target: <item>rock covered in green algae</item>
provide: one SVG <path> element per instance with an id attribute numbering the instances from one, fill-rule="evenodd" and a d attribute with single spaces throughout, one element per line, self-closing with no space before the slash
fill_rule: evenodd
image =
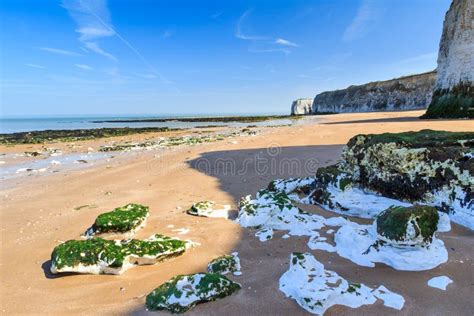
<path id="1" fill-rule="evenodd" d="M 327 205 L 331 208 L 337 207 L 333 203 L 330 197 L 331 195 L 328 189 L 331 187 L 344 191 L 344 190 L 352 185 L 352 179 L 349 173 L 343 171 L 339 165 L 335 164 L 324 167 L 319 167 L 316 173 L 315 189 L 311 194 L 312 200 L 320 204 Z"/>
<path id="2" fill-rule="evenodd" d="M 474 230 L 474 132 L 454 132 L 423 130 L 418 132 L 388 133 L 376 135 L 357 135 L 350 140 L 343 152 L 342 169 L 351 174 L 354 181 L 362 188 L 371 190 L 391 198 L 436 206 L 449 213 L 451 219 Z"/>
<path id="3" fill-rule="evenodd" d="M 149 207 L 137 204 L 128 204 L 124 206 L 116 208 L 113 211 L 101 214 L 97 217 L 94 223 L 84 234 L 85 237 L 90 238 L 97 234 L 122 234 L 133 235 L 138 230 L 144 226 L 149 214 Z"/>
<path id="4" fill-rule="evenodd" d="M 205 273 L 196 273 L 198 274 L 180 275 L 174 277 L 157 288 L 147 295 L 146 300 L 146 306 L 148 310 L 156 311 L 165 310 L 174 313 L 183 313 L 189 310 L 198 304 L 216 300 L 230 295 L 242 288 L 239 284 L 234 282 L 219 274 Z"/>
<path id="5" fill-rule="evenodd" d="M 226 205 L 218 206 L 215 202 L 211 201 L 201 201 L 192 205 L 191 208 L 186 211 L 187 214 L 195 216 L 207 217 L 220 218 L 228 218 L 229 214 L 230 206 Z"/>
<path id="6" fill-rule="evenodd" d="M 241 275 L 241 271 L 240 259 L 237 252 L 235 252 L 230 255 L 224 255 L 214 259 L 209 263 L 207 268 L 209 273 L 215 273 L 223 275 L 230 273 L 232 273 L 235 275 Z"/>
<path id="7" fill-rule="evenodd" d="M 474 132 L 451 132 L 423 130 L 419 132 L 389 133 L 374 135 L 359 135 L 351 138 L 343 152 L 343 169 L 348 172 L 352 171 L 354 177 L 362 185 L 390 197 L 415 201 L 422 199 L 428 193 L 447 185 L 455 184 L 466 188 L 474 183 L 474 160 L 467 158 L 468 154 L 474 151 Z"/>
<path id="8" fill-rule="evenodd" d="M 380 239 L 394 245 L 406 245 L 410 246 L 415 245 L 430 244 L 437 229 L 439 218 L 438 212 L 435 207 L 415 205 L 410 207 L 391 207 L 379 214 L 376 220 L 377 234 Z"/>
<path id="9" fill-rule="evenodd" d="M 267 190 L 274 192 L 283 192 L 287 194 L 291 200 L 302 203 L 310 204 L 307 198 L 313 192 L 315 184 L 315 179 L 312 177 L 307 177 L 305 178 L 301 178 L 279 179 L 271 181 L 267 187 Z"/>
<path id="10" fill-rule="evenodd" d="M 95 128 L 87 129 L 65 130 L 49 130 L 13 133 L 7 134 L 0 134 L 0 144 L 34 144 L 41 143 L 62 141 L 66 142 L 71 141 L 77 141 L 101 138 L 130 135 L 144 133 L 173 131 L 178 129 L 172 129 L 165 127 L 150 127 L 136 128 L 123 127 L 119 128 Z"/>
<path id="11" fill-rule="evenodd" d="M 181 240 L 157 234 L 145 240 L 107 240 L 100 238 L 94 238 L 86 240 L 69 240 L 57 246 L 53 251 L 51 257 L 51 272 L 54 274 L 64 272 L 71 272 L 95 274 L 120 274 L 135 265 L 153 264 L 168 258 L 182 254 L 186 249 L 187 243 Z"/>

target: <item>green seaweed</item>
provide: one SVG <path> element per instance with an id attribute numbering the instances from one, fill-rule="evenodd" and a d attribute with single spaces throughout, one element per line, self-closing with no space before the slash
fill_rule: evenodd
<path id="1" fill-rule="evenodd" d="M 146 300 L 146 306 L 148 310 L 154 311 L 165 310 L 174 313 L 183 313 L 189 310 L 198 304 L 216 300 L 230 295 L 242 288 L 239 284 L 234 282 L 219 274 L 205 273 L 197 273 L 199 274 L 180 275 L 176 276 L 164 283 L 147 295 Z M 180 304 L 179 299 L 187 304 Z"/>
<path id="2" fill-rule="evenodd" d="M 419 131 L 413 131 L 398 133 L 366 134 L 368 135 L 357 135 L 350 139 L 347 145 L 349 148 L 360 147 L 361 149 L 365 149 L 376 144 L 385 143 L 395 143 L 402 144 L 410 148 L 415 148 L 450 146 L 460 147 L 467 146 L 471 147 L 474 146 L 474 132 L 460 132 L 438 131 L 427 129 Z M 362 137 L 364 139 L 363 144 L 359 141 Z"/>
<path id="3" fill-rule="evenodd" d="M 136 119 L 105 120 L 101 120 L 91 121 L 94 123 L 132 123 L 169 122 L 171 121 L 176 122 L 225 122 L 261 122 L 274 120 L 289 119 L 293 120 L 299 118 L 289 115 L 262 115 L 260 116 L 228 116 L 206 117 L 187 117 L 165 118 Z"/>
<path id="4" fill-rule="evenodd" d="M 113 211 L 101 214 L 97 217 L 92 227 L 86 231 L 85 235 L 90 235 L 106 233 L 121 233 L 130 232 L 144 222 L 148 215 L 148 207 L 142 205 L 130 203 L 122 207 L 115 208 Z"/>
<path id="5" fill-rule="evenodd" d="M 317 169 L 316 174 L 316 178 L 318 182 L 325 186 L 332 184 L 337 187 L 343 190 L 348 186 L 352 184 L 352 181 L 349 176 L 348 173 L 342 170 L 341 169 L 338 164 L 333 164 L 335 165 L 330 165 L 325 167 L 321 167 Z"/>
<path id="6" fill-rule="evenodd" d="M 349 283 L 348 287 L 347 292 L 352 294 L 355 293 L 356 295 L 360 295 L 357 290 L 361 288 L 361 284 L 355 283 Z"/>
<path id="7" fill-rule="evenodd" d="M 404 241 L 408 239 L 407 232 L 408 225 L 411 221 L 415 230 L 416 236 L 421 236 L 424 242 L 429 243 L 432 241 L 433 236 L 437 229 L 439 218 L 436 208 L 429 206 L 416 205 L 409 207 L 393 206 L 379 214 L 376 220 L 377 226 L 377 233 L 382 236 L 390 240 L 399 241 Z"/>
<path id="8" fill-rule="evenodd" d="M 353 185 L 354 181 L 348 172 L 343 171 L 339 164 L 335 164 L 324 167 L 320 167 L 316 172 L 316 177 L 315 188 L 312 194 L 312 200 L 323 205 L 328 205 L 330 209 L 335 207 L 331 199 L 331 195 L 327 190 L 329 185 L 332 185 L 344 191 L 347 188 Z"/>
<path id="9" fill-rule="evenodd" d="M 420 118 L 425 119 L 448 118 L 474 118 L 474 87 L 468 83 L 461 83 L 451 89 L 440 89 L 435 91 L 433 95 L 432 101 L 425 114 Z"/>
<path id="10" fill-rule="evenodd" d="M 359 186 L 370 189 L 388 197 L 410 201 L 423 201 L 427 193 L 443 190 L 452 185 L 460 185 L 466 193 L 466 201 L 472 199 L 472 191 L 469 187 L 466 174 L 474 174 L 474 160 L 469 158 L 465 155 L 474 151 L 474 132 L 457 132 L 422 130 L 418 132 L 386 133 L 380 134 L 358 135 L 350 139 L 343 153 L 343 168 L 349 172 L 357 171 L 355 179 Z"/>
<path id="11" fill-rule="evenodd" d="M 129 256 L 140 257 L 151 256 L 160 260 L 166 257 L 178 255 L 184 252 L 186 248 L 186 242 L 180 240 L 157 234 L 148 240 L 126 240 L 118 241 L 99 238 L 94 238 L 86 240 L 69 240 L 55 247 L 52 253 L 51 258 L 52 265 L 57 271 L 67 267 L 72 268 L 79 266 L 90 266 L 100 264 L 104 264 L 108 267 L 115 268 L 119 268 L 123 266 L 125 261 Z"/>
<path id="12" fill-rule="evenodd" d="M 235 259 L 237 258 L 233 255 L 223 255 L 212 260 L 208 265 L 208 272 L 210 273 L 225 274 L 235 272 L 240 270 L 240 263 Z"/>
<path id="13" fill-rule="evenodd" d="M 0 134 L 0 144 L 33 144 L 53 142 L 66 142 L 86 140 L 119 136 L 123 136 L 142 133 L 163 132 L 173 131 L 178 129 L 172 129 L 165 127 L 156 127 L 134 128 L 122 127 L 124 128 L 109 128 L 87 129 L 65 130 L 48 130 L 40 131 L 22 132 L 6 134 Z"/>
<path id="14" fill-rule="evenodd" d="M 211 208 L 214 204 L 214 202 L 210 201 L 201 201 L 192 205 L 191 208 L 186 211 L 187 214 L 195 216 L 201 216 L 202 212 L 204 212 Z"/>

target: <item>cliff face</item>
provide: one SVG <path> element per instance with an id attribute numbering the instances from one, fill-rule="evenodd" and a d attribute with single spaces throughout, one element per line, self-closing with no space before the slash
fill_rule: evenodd
<path id="1" fill-rule="evenodd" d="M 315 97 L 312 107 L 312 113 L 325 113 L 330 112 L 334 113 L 353 112 L 390 111 L 402 110 L 423 109 L 427 107 L 431 101 L 433 88 L 436 78 L 436 71 L 384 81 L 374 82 L 363 85 L 355 86 L 351 86 L 346 89 L 326 92 L 321 93 Z"/>
<path id="2" fill-rule="evenodd" d="M 291 108 L 291 115 L 304 115 L 311 114 L 311 110 L 313 101 L 313 99 L 309 98 L 301 98 L 294 101 L 293 102 Z"/>
<path id="3" fill-rule="evenodd" d="M 438 73 L 433 100 L 425 116 L 430 118 L 443 117 L 474 117 L 474 0 L 453 0 L 451 6 L 446 15 L 444 22 L 442 36 L 440 43 L 438 59 Z"/>
<path id="4" fill-rule="evenodd" d="M 452 89 L 461 82 L 474 83 L 474 0 L 454 0 L 446 15 L 443 27 L 443 31 L 439 49 L 438 62 L 438 74 L 435 89 Z"/>

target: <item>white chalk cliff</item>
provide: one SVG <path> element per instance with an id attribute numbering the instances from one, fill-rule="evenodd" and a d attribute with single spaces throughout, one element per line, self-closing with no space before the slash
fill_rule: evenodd
<path id="1" fill-rule="evenodd" d="M 442 37 L 440 43 L 438 59 L 438 74 L 435 89 L 451 89 L 462 82 L 474 83 L 474 0 L 454 0 L 446 15 L 444 23 Z"/>
<path id="2" fill-rule="evenodd" d="M 379 81 L 357 86 L 351 86 L 345 89 L 333 91 L 324 92 L 316 96 L 313 102 L 312 109 L 312 113 L 333 113 L 356 112 L 389 111 L 406 110 L 423 109 L 427 108 L 431 101 L 433 88 L 436 77 L 436 71 L 426 73 L 403 77 L 385 81 Z"/>
<path id="3" fill-rule="evenodd" d="M 424 118 L 474 118 L 474 0 L 453 0 L 444 20 L 442 36 L 439 47 L 438 64 L 438 73 L 432 101 Z"/>
<path id="4" fill-rule="evenodd" d="M 311 111 L 313 100 L 312 98 L 301 98 L 294 101 L 293 102 L 291 108 L 291 115 L 304 115 L 311 114 Z"/>

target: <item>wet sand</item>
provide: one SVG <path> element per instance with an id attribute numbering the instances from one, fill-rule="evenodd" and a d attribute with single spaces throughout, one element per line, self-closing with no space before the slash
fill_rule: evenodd
<path id="1" fill-rule="evenodd" d="M 0 191 L 1 253 L 0 271 L 1 297 L 1 311 L 6 314 L 148 314 L 144 307 L 145 295 L 174 275 L 205 271 L 208 262 L 217 256 L 235 251 L 240 253 L 243 276 L 230 278 L 242 284 L 242 290 L 227 298 L 198 306 L 186 314 L 193 315 L 304 315 L 305 311 L 278 290 L 278 280 L 288 267 L 290 252 L 310 252 L 330 270 L 353 282 L 363 283 L 371 287 L 382 285 L 404 297 L 406 301 L 404 308 L 398 311 L 383 306 L 381 302 L 356 309 L 336 306 L 328 310 L 327 315 L 470 315 L 474 307 L 474 232 L 454 224 L 451 232 L 439 234 L 448 249 L 449 261 L 437 268 L 423 272 L 402 272 L 378 263 L 375 269 L 360 267 L 334 253 L 308 250 L 307 237 L 282 239 L 283 232 L 277 232 L 272 240 L 264 243 L 259 242 L 253 232 L 225 219 L 198 218 L 184 214 L 184 210 L 197 201 L 210 199 L 222 204 L 230 204 L 235 211 L 239 198 L 263 188 L 273 179 L 312 175 L 317 167 L 334 163 L 339 159 L 343 145 L 353 136 L 360 133 L 375 133 L 430 129 L 457 131 L 474 131 L 473 121 L 421 121 L 416 119 L 422 112 L 409 112 L 327 115 L 319 123 L 266 129 L 259 135 L 234 138 L 206 144 L 143 152 L 133 155 L 119 155 L 110 162 L 81 169 L 4 181 Z M 134 237 L 145 238 L 157 232 L 201 243 L 179 257 L 151 266 L 134 267 L 120 276 L 100 275 L 76 275 L 54 276 L 49 271 L 51 250 L 61 242 L 78 238 L 98 214 L 131 202 L 150 206 L 149 224 Z M 445 291 L 427 287 L 429 278 L 446 274 L 455 282 Z M 40 145 L 0 147 L 2 154 L 35 149 Z M 306 210 L 330 217 L 335 215 L 314 206 L 304 206 Z M 97 148 L 102 140 L 84 142 L 83 148 Z M 189 234 L 180 235 L 173 229 L 190 228 Z M 135 135 L 133 139 L 142 139 L 151 135 Z M 68 146 L 53 144 L 52 147 Z"/>

